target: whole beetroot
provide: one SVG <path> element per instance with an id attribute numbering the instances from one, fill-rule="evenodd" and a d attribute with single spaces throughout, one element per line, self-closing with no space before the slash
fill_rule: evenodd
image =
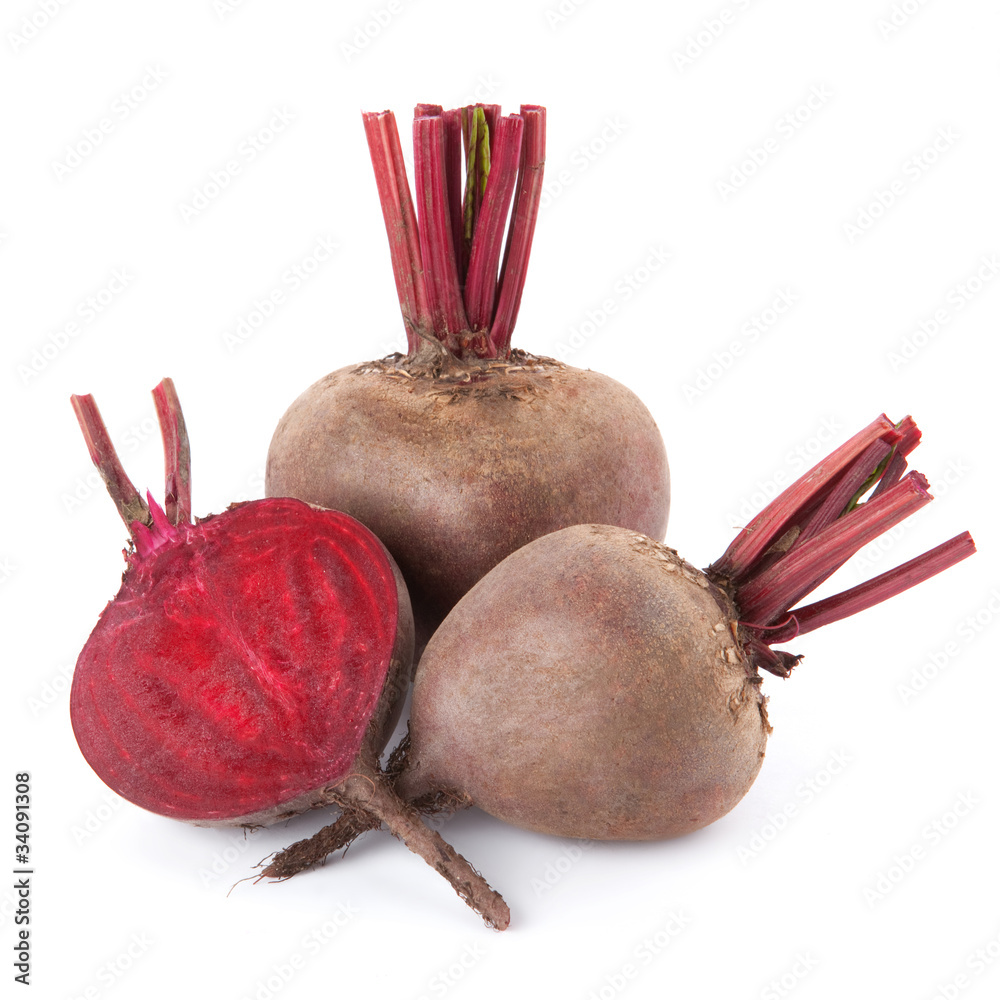
<path id="1" fill-rule="evenodd" d="M 191 521 L 188 435 L 172 383 L 166 379 L 153 391 L 167 455 L 165 508 L 143 500 L 123 470 L 92 396 L 72 397 L 94 463 L 100 471 L 132 538 L 121 588 L 102 613 L 77 662 L 70 698 L 71 721 L 80 749 L 99 777 L 122 797 L 152 812 L 201 825 L 266 825 L 315 807 L 337 804 L 348 814 L 376 817 L 435 867 L 492 926 L 507 926 L 507 907 L 474 870 L 395 795 L 379 769 L 378 757 L 398 717 L 413 651 L 413 627 L 405 585 L 383 546 L 367 528 L 349 516 L 283 497 L 232 505 L 223 514 Z"/>
<path id="2" fill-rule="evenodd" d="M 848 591 L 802 607 L 799 602 L 865 545 L 932 499 L 920 473 L 902 474 L 920 433 L 909 418 L 894 426 L 883 415 L 791 486 L 742 531 L 720 560 L 701 573 L 668 548 L 637 532 L 608 525 L 576 525 L 535 540 L 500 563 L 459 602 L 430 640 L 416 673 L 408 745 L 397 756 L 396 791 L 425 810 L 474 805 L 511 824 L 563 837 L 641 840 L 674 837 L 697 829 L 724 815 L 741 800 L 759 772 L 769 731 L 760 671 L 787 676 L 800 658 L 772 646 L 886 600 L 970 555 L 975 547 L 968 533 Z M 350 840 L 359 830 L 345 821 L 294 847 L 274 865 L 285 873 Z"/>
<path id="3" fill-rule="evenodd" d="M 267 460 L 266 490 L 269 495 L 287 495 L 348 512 L 374 531 L 396 559 L 411 590 L 419 647 L 462 594 L 503 558 L 535 538 L 571 524 L 593 522 L 621 525 L 659 539 L 665 534 L 669 504 L 669 477 L 663 441 L 648 410 L 627 388 L 607 377 L 509 347 L 522 292 L 541 190 L 544 162 L 545 108 L 523 104 L 518 115 L 500 116 L 497 105 L 443 111 L 440 106 L 418 105 L 414 125 L 418 228 L 392 112 L 367 113 L 364 120 L 385 219 L 409 352 L 341 369 L 316 382 L 290 406 L 274 433 Z M 464 198 L 459 180 L 463 145 L 467 166 Z M 512 198 L 509 232 L 503 248 L 503 230 Z"/>

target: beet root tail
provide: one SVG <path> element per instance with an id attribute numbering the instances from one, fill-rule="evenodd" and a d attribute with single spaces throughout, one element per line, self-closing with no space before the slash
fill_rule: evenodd
<path id="1" fill-rule="evenodd" d="M 478 871 L 436 832 L 425 824 L 416 808 L 400 799 L 384 775 L 378 772 L 360 773 L 356 771 L 337 788 L 337 798 L 352 810 L 368 814 L 383 824 L 414 853 L 421 857 L 450 883 L 456 892 L 492 929 L 503 930 L 509 926 L 510 916 L 509 908 L 500 894 L 493 890 Z"/>

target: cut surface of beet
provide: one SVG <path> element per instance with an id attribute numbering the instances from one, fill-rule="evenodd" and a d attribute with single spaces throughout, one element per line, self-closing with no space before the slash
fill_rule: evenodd
<path id="1" fill-rule="evenodd" d="M 217 821 L 247 816 L 344 778 L 356 756 L 385 681 L 396 636 L 396 584 L 387 558 L 372 534 L 351 518 L 285 497 L 239 505 L 222 514 L 181 528 L 177 536 L 144 558 L 136 557 L 115 600 L 107 607 L 79 658 L 70 704 L 74 729 L 84 755 L 106 783 L 125 798 L 155 812 L 186 820 Z"/>

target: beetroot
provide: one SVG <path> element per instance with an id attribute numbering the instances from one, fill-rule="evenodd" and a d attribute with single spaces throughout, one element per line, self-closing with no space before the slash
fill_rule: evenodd
<path id="1" fill-rule="evenodd" d="M 472 804 L 515 825 L 560 836 L 602 839 L 657 839 L 680 835 L 715 821 L 741 800 L 759 772 L 769 731 L 760 670 L 786 677 L 800 658 L 771 647 L 886 600 L 973 553 L 974 545 L 968 532 L 858 587 L 803 607 L 797 604 L 864 545 L 932 499 L 921 474 L 902 474 L 920 433 L 909 418 L 895 426 L 882 416 L 791 486 L 742 531 L 720 560 L 701 573 L 670 549 L 635 531 L 604 525 L 576 525 L 536 540 L 505 559 L 459 602 L 429 642 L 416 674 L 411 717 L 411 742 L 395 788 L 405 797 L 428 808 Z M 354 835 L 343 822 L 273 862 L 283 873 Z"/>
<path id="2" fill-rule="evenodd" d="M 544 164 L 545 108 L 522 104 L 519 114 L 504 116 L 492 104 L 447 111 L 436 105 L 418 105 L 413 125 L 418 226 L 392 112 L 365 113 L 364 121 L 386 226 L 409 352 L 341 369 L 316 382 L 291 405 L 274 432 L 267 461 L 267 495 L 287 495 L 348 512 L 374 531 L 396 559 L 412 592 L 419 646 L 459 598 L 501 559 L 535 538 L 571 524 L 591 521 L 620 525 L 660 539 L 666 531 L 670 481 L 662 439 L 648 410 L 630 391 L 610 378 L 510 348 L 539 205 Z M 464 197 L 460 173 L 463 146 L 467 162 Z M 505 247 L 502 232 L 512 202 Z"/>
<path id="3" fill-rule="evenodd" d="M 71 719 L 80 750 L 101 779 L 125 799 L 156 813 L 201 825 L 263 825 L 331 802 L 354 814 L 375 816 L 438 869 L 491 924 L 503 927 L 509 919 L 505 904 L 465 862 L 394 795 L 380 773 L 377 758 L 398 717 L 413 651 L 412 617 L 403 580 L 377 538 L 353 517 L 284 497 L 235 504 L 222 514 L 191 522 L 188 439 L 172 382 L 166 379 L 153 391 L 166 454 L 166 499 L 162 510 L 150 496 L 147 504 L 124 473 L 92 396 L 74 396 L 72 401 L 91 453 L 132 536 L 121 590 L 104 611 L 80 655 L 72 682 Z"/>

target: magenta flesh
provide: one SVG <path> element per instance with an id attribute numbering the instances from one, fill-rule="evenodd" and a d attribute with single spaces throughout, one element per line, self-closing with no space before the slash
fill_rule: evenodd
<path id="1" fill-rule="evenodd" d="M 233 505 L 226 512 L 191 523 L 188 437 L 172 383 L 166 379 L 154 392 L 166 453 L 166 509 L 142 499 L 123 470 L 92 396 L 74 396 L 72 401 L 91 454 L 132 537 L 121 589 L 104 611 L 78 659 L 71 692 L 71 718 L 80 749 L 97 774 L 121 796 L 153 812 L 202 825 L 258 825 L 272 823 L 309 808 L 337 804 L 348 814 L 381 822 L 437 870 L 489 925 L 503 930 L 509 922 L 509 909 L 477 872 L 392 791 L 379 766 L 378 755 L 390 735 L 405 694 L 413 650 L 412 614 L 402 577 L 379 540 L 363 525 L 345 514 L 282 497 Z"/>

